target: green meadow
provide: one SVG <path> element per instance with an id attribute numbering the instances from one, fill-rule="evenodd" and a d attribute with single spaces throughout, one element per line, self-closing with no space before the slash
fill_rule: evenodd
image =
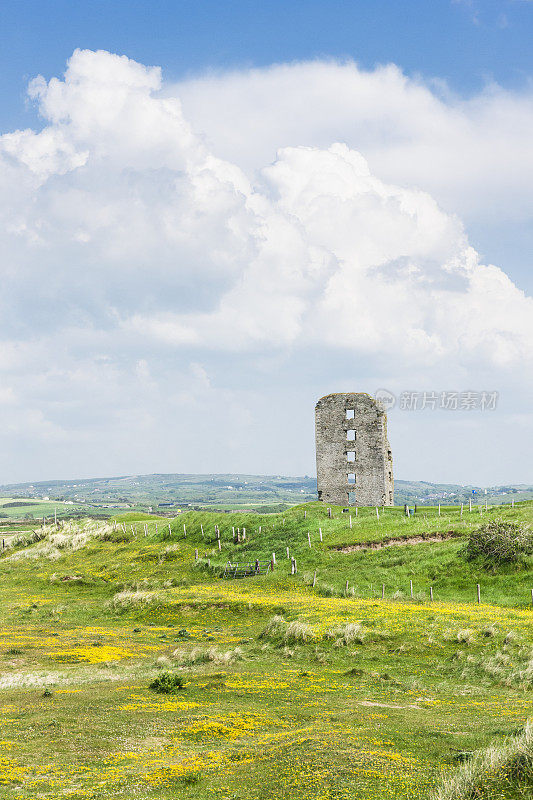
<path id="1" fill-rule="evenodd" d="M 499 568 L 465 558 L 468 535 L 496 517 L 530 526 L 533 516 L 531 502 L 495 508 L 426 508 L 408 519 L 400 508 L 344 510 L 310 503 L 275 514 L 189 512 L 174 520 L 132 514 L 105 521 L 66 522 L 10 537 L 0 559 L 1 632 L 0 637 L 0 797 L 27 800 L 42 798 L 141 798 L 371 800 L 439 798 L 525 798 L 533 795 L 531 734 L 527 722 L 532 715 L 533 660 L 532 557 Z M 223 578 L 224 565 L 269 562 L 275 553 L 274 570 L 240 580 Z"/>

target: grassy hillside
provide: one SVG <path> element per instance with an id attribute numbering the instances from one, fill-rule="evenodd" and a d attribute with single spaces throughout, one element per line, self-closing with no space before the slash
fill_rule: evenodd
<path id="1" fill-rule="evenodd" d="M 464 558 L 467 534 L 494 516 L 532 523 L 533 505 L 468 513 L 429 509 L 408 520 L 399 509 L 388 509 L 377 519 L 375 509 L 361 509 L 351 518 L 335 507 L 332 520 L 317 502 L 276 515 L 188 513 L 175 520 L 126 520 L 119 524 L 68 523 L 13 540 L 0 559 L 0 600 L 3 610 L 0 683 L 0 797 L 34 798 L 251 798 L 340 799 L 427 798 L 440 786 L 445 798 L 461 797 L 452 786 L 467 786 L 459 771 L 475 751 L 519 734 L 531 714 L 533 677 L 532 560 L 494 571 Z M 528 773 L 491 776 L 489 798 L 529 797 Z M 269 559 L 276 552 L 275 571 L 238 581 L 219 577 L 223 564 Z M 165 671 L 185 683 L 168 695 L 148 687 Z M 232 542 L 232 528 L 246 530 L 244 542 Z M 286 548 L 298 566 L 292 575 Z M 481 584 L 482 604 L 476 602 L 476 583 Z M 220 550 L 214 527 L 221 529 Z"/>

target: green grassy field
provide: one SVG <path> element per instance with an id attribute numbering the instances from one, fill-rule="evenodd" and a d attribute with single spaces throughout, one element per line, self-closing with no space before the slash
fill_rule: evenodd
<path id="1" fill-rule="evenodd" d="M 494 516 L 532 523 L 532 503 L 481 512 L 427 509 L 408 520 L 399 509 L 361 509 L 351 518 L 336 507 L 330 520 L 321 504 L 311 503 L 276 515 L 188 513 L 173 521 L 118 518 L 120 523 L 64 523 L 59 529 L 45 528 L 34 543 L 14 540 L 0 558 L 0 601 L 2 605 L 0 692 L 0 797 L 33 800 L 37 798 L 174 798 L 360 800 L 424 799 L 474 751 L 521 731 L 532 712 L 533 660 L 532 563 L 491 571 L 465 559 L 463 551 L 467 533 Z M 227 561 L 243 563 L 269 559 L 276 552 L 275 571 L 239 581 L 221 579 L 220 570 Z M 495 778 L 487 798 L 531 798 L 532 784 Z M 184 689 L 161 695 L 148 686 L 163 670 L 184 678 Z M 232 542 L 232 528 L 247 528 L 244 543 Z M 287 546 L 299 570 L 291 575 Z M 215 522 L 221 529 L 221 549 L 215 536 Z M 478 582 L 483 603 L 475 602 Z"/>

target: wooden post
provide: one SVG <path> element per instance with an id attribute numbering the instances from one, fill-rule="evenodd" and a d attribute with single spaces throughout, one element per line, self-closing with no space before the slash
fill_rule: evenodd
<path id="1" fill-rule="evenodd" d="M 308 530 L 307 535 L 309 548 L 311 548 L 311 542 L 310 533 Z"/>
<path id="2" fill-rule="evenodd" d="M 430 590 L 430 600 L 432 603 L 433 599 L 433 588 L 431 585 Z"/>
<path id="3" fill-rule="evenodd" d="M 316 569 L 314 572 L 312 584 L 312 587 L 315 587 L 316 583 L 317 573 Z M 532 591 L 532 598 L 533 596 L 533 589 Z"/>
<path id="4" fill-rule="evenodd" d="M 259 534 L 261 534 L 262 527 L 260 524 L 259 529 Z"/>
<path id="5" fill-rule="evenodd" d="M 359 507 L 355 506 L 355 515 L 357 518 L 358 514 L 358 508 Z"/>
<path id="6" fill-rule="evenodd" d="M 477 584 L 477 601 L 479 605 L 481 601 L 480 596 L 480 584 Z"/>
<path id="7" fill-rule="evenodd" d="M 328 517 L 331 518 L 332 516 L 332 512 L 331 508 L 329 508 L 327 509 L 328 513 Z"/>
<path id="8" fill-rule="evenodd" d="M 410 597 L 413 598 L 413 582 L 414 581 L 410 580 Z"/>
<path id="9" fill-rule="evenodd" d="M 406 514 L 409 519 L 410 516 L 410 510 L 408 505 L 405 506 L 406 510 Z"/>
<path id="10" fill-rule="evenodd" d="M 200 525 L 201 530 L 201 534 L 203 540 L 204 536 L 203 524 Z"/>
<path id="11" fill-rule="evenodd" d="M 349 582 L 350 581 L 346 580 L 345 588 L 345 592 L 346 596 L 348 594 Z"/>
<path id="12" fill-rule="evenodd" d="M 218 549 L 220 553 L 221 550 L 221 541 L 222 540 L 218 539 Z"/>
<path id="13" fill-rule="evenodd" d="M 351 530 L 352 528 L 352 517 L 350 514 L 349 519 L 349 526 Z"/>
<path id="14" fill-rule="evenodd" d="M 323 540 L 322 530 L 323 529 L 319 528 L 319 534 L 320 542 L 324 541 Z"/>
<path id="15" fill-rule="evenodd" d="M 186 526 L 187 525 L 183 524 L 184 537 L 185 539 L 187 535 Z"/>
<path id="16" fill-rule="evenodd" d="M 287 554 L 287 558 L 290 558 L 289 547 L 287 546 L 286 550 Z"/>
<path id="17" fill-rule="evenodd" d="M 271 562 L 272 560 L 272 565 L 275 566 L 276 564 L 276 556 L 274 551 L 272 554 Z"/>
<path id="18" fill-rule="evenodd" d="M 291 560 L 291 575 L 295 574 L 295 570 L 294 557 L 292 557 Z"/>
<path id="19" fill-rule="evenodd" d="M 381 599 L 384 600 L 385 596 L 385 584 L 382 584 L 382 590 Z"/>
<path id="20" fill-rule="evenodd" d="M 245 541 L 246 537 L 246 528 L 243 527 L 242 540 Z"/>
<path id="21" fill-rule="evenodd" d="M 439 503 L 438 508 L 438 515 L 440 518 L 441 514 L 441 506 Z"/>
<path id="22" fill-rule="evenodd" d="M 171 536 L 171 525 L 169 522 L 168 526 L 169 532 L 169 536 Z"/>
<path id="23" fill-rule="evenodd" d="M 463 514 L 463 503 L 461 503 L 460 515 L 462 518 Z"/>

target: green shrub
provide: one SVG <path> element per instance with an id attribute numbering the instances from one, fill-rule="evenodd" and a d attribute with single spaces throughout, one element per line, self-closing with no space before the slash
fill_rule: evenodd
<path id="1" fill-rule="evenodd" d="M 512 522 L 506 522 L 500 519 L 489 522 L 470 534 L 465 550 L 467 560 L 481 560 L 488 566 L 497 566 L 521 562 L 528 556 L 533 555 L 533 532 L 525 525 Z"/>
<path id="2" fill-rule="evenodd" d="M 167 671 L 161 673 L 149 684 L 149 688 L 159 693 L 166 694 L 173 694 L 184 689 L 184 681 L 182 677 Z"/>

